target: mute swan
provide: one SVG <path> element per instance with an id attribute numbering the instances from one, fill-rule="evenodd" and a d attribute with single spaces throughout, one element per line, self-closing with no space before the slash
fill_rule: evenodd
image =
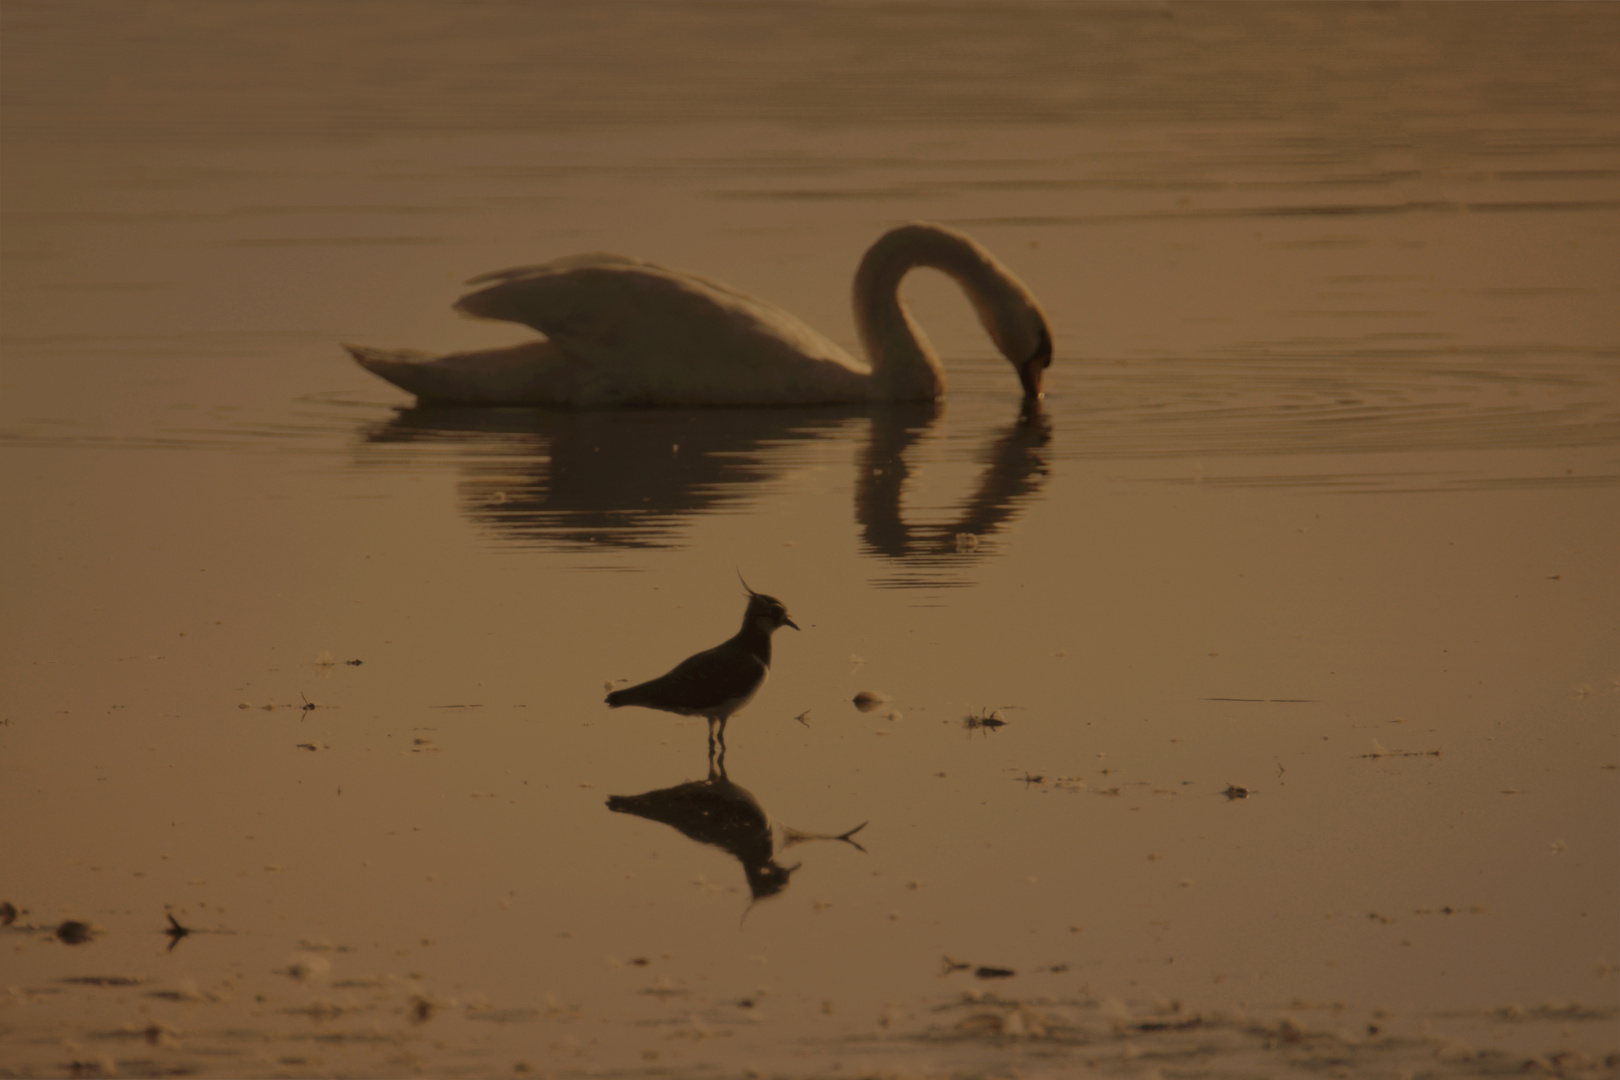
<path id="1" fill-rule="evenodd" d="M 788 313 L 717 282 L 617 255 L 588 254 L 482 275 L 468 283 L 484 287 L 463 297 L 455 307 L 470 316 L 522 323 L 542 332 L 546 339 L 506 347 L 441 355 L 345 346 L 361 366 L 426 401 L 494 405 L 637 406 L 771 405 L 933 400 L 945 394 L 945 379 L 938 357 L 897 296 L 901 279 L 915 266 L 931 267 L 947 274 L 963 288 L 996 347 L 1016 368 L 1026 398 L 1038 399 L 1051 354 L 1050 332 L 1039 304 L 1014 274 L 968 236 L 943 226 L 916 222 L 887 231 L 867 251 L 854 275 L 854 314 L 870 367 Z"/>

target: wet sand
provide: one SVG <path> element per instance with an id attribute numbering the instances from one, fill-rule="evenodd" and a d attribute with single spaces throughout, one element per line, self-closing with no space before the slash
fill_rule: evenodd
<path id="1" fill-rule="evenodd" d="M 941 1076 L 1614 1075 L 1620 1071 L 1620 347 L 1614 14 L 1604 7 L 635 7 L 634 33 L 589 7 L 324 9 L 287 1 L 232 16 L 203 6 L 6 8 L 0 624 L 0 1076 Z M 708 274 L 778 303 L 853 348 L 848 275 L 873 236 L 908 218 L 966 229 L 1014 268 L 1047 308 L 1059 357 L 1034 415 L 949 282 L 914 274 L 905 295 L 946 359 L 952 394 L 940 407 L 574 413 L 425 409 L 352 365 L 338 341 L 439 349 L 521 340 L 526 330 L 458 320 L 447 308 L 472 274 L 583 250 L 613 250 Z M 603 705 L 604 687 L 645 679 L 734 632 L 745 599 L 737 572 L 791 610 L 765 689 L 729 727 L 724 775 L 707 759 L 704 721 Z"/>

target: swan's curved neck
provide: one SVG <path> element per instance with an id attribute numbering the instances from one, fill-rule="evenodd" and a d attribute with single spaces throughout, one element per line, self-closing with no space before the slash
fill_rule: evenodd
<path id="1" fill-rule="evenodd" d="M 987 330 L 996 334 L 990 309 L 1011 289 L 1023 294 L 1023 287 L 993 256 L 965 235 L 935 225 L 911 224 L 895 228 L 879 238 L 865 254 L 855 275 L 853 304 L 856 324 L 872 373 L 876 396 L 884 400 L 932 400 L 945 394 L 944 374 L 936 353 L 899 298 L 901 279 L 914 267 L 934 268 L 950 276 L 968 295 Z"/>

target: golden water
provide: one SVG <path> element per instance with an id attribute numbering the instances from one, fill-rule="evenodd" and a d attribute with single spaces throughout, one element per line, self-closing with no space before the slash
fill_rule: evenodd
<path id="1" fill-rule="evenodd" d="M 1309 6 L 281 3 L 5 5 L 0 748 L 0 898 L 19 909 L 0 939 L 0 1075 L 866 1075 L 1248 1075 L 1514 1072 L 1532 1058 L 1569 1076 L 1615 1072 L 1620 905 L 1620 12 L 1602 5 Z M 458 321 L 447 308 L 470 275 L 584 250 L 619 251 L 729 281 L 853 346 L 848 280 L 865 243 L 907 218 L 952 223 L 992 248 L 1043 300 L 1057 340 L 1044 411 L 1021 417 L 1016 386 L 948 282 L 918 273 L 905 291 L 946 360 L 953 393 L 941 408 L 550 414 L 422 410 L 349 363 L 338 341 L 444 349 L 520 339 L 527 330 Z M 741 856 L 605 803 L 707 777 L 703 722 L 601 704 L 605 682 L 647 678 L 733 632 L 744 602 L 737 572 L 791 610 L 765 690 L 728 729 L 727 776 L 767 814 L 786 889 L 752 904 Z M 54 934 L 66 919 L 94 923 L 94 939 L 70 946 Z"/>

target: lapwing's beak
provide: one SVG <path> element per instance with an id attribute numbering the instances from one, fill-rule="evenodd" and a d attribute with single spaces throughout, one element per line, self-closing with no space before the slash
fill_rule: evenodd
<path id="1" fill-rule="evenodd" d="M 790 618 L 784 616 L 783 623 L 787 626 L 791 627 L 796 630 L 802 629 Z"/>

